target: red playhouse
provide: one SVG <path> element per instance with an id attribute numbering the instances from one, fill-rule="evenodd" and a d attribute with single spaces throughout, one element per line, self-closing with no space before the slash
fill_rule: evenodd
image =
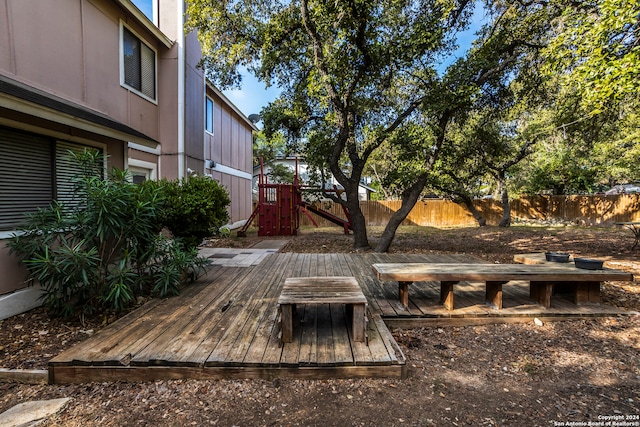
<path id="1" fill-rule="evenodd" d="M 237 235 L 242 237 L 246 236 L 246 231 L 257 216 L 258 220 L 258 236 L 297 235 L 299 227 L 299 215 L 301 211 L 309 217 L 313 224 L 317 227 L 317 223 L 309 213 L 311 212 L 335 224 L 343 227 L 345 234 L 349 234 L 349 230 L 352 230 L 349 214 L 343 205 L 343 210 L 347 219 L 342 219 L 303 200 L 302 191 L 317 192 L 334 192 L 339 195 L 338 189 L 326 190 L 301 185 L 299 180 L 297 161 L 293 184 L 269 184 L 264 173 L 262 161 L 260 163 L 260 172 L 258 186 L 258 202 L 254 210 L 244 226 L 238 231 Z"/>

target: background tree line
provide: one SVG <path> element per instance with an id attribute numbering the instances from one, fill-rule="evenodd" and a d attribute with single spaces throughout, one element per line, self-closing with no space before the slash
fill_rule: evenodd
<path id="1" fill-rule="evenodd" d="M 346 199 L 335 199 L 350 210 L 354 231 L 354 248 L 369 248 L 364 217 L 358 203 L 358 186 L 364 176 L 374 177 L 382 195 L 403 201 L 393 216 L 374 250 L 388 251 L 396 230 L 418 200 L 429 192 L 455 199 L 472 208 L 471 199 L 490 193 L 500 198 L 504 211 L 500 225 L 510 225 L 509 194 L 547 190 L 560 193 L 595 191 L 599 185 L 638 180 L 637 167 L 640 134 L 637 115 L 640 69 L 639 23 L 640 5 L 632 0 L 561 1 L 557 0 L 381 0 L 343 0 L 322 3 L 311 0 L 210 2 L 206 0 L 188 0 L 189 28 L 198 30 L 204 53 L 202 64 L 211 80 L 224 87 L 240 84 L 239 68 L 244 67 L 266 83 L 282 87 L 282 95 L 262 111 L 266 142 L 278 137 L 290 151 L 300 154 L 324 176 L 332 174 L 345 189 Z M 456 54 L 459 33 L 473 25 L 477 30 L 474 41 L 463 55 Z M 472 212 L 482 226 L 481 214 Z"/>

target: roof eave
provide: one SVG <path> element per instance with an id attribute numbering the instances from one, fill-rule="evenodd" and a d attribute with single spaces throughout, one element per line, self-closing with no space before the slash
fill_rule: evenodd
<path id="1" fill-rule="evenodd" d="M 159 142 L 143 133 L 85 106 L 61 98 L 0 75 L 0 107 L 20 113 L 83 130 L 114 139 L 123 141 L 134 142 L 154 149 L 159 146 Z"/>

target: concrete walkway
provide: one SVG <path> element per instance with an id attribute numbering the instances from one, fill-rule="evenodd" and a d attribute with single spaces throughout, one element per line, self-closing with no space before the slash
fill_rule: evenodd
<path id="1" fill-rule="evenodd" d="M 288 240 L 264 240 L 259 242 L 251 248 L 244 248 L 240 249 L 234 248 L 210 248 L 204 247 L 199 249 L 200 255 L 210 259 L 213 265 L 218 265 L 228 267 L 250 267 L 260 264 L 267 255 L 278 252 L 281 249 L 288 243 Z"/>
<path id="2" fill-rule="evenodd" d="M 49 417 L 63 410 L 71 398 L 60 398 L 49 400 L 31 401 L 18 404 L 1 414 L 0 415 L 0 426 L 7 427 L 11 427 L 34 426 L 44 421 Z"/>
<path id="3" fill-rule="evenodd" d="M 279 251 L 286 246 L 289 242 L 289 240 L 263 240 L 251 246 L 251 249 L 274 249 Z"/>

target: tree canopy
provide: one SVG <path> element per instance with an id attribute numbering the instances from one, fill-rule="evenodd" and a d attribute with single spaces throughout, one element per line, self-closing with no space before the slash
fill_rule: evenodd
<path id="1" fill-rule="evenodd" d="M 345 190 L 347 200 L 336 200 L 349 208 L 354 231 L 354 247 L 368 247 L 365 222 L 358 201 L 358 188 L 367 159 L 402 124 L 416 113 L 425 100 L 425 90 L 437 80 L 436 67 L 445 52 L 452 50 L 455 32 L 467 25 L 474 3 L 468 0 L 422 0 L 409 2 L 397 0 L 373 1 L 369 0 L 326 2 L 304 0 L 283 2 L 247 0 L 230 3 L 191 0 L 187 11 L 191 28 L 197 28 L 205 54 L 203 62 L 209 76 L 215 82 L 224 86 L 239 83 L 238 66 L 245 66 L 265 82 L 274 83 L 283 88 L 282 96 L 262 114 L 267 135 L 276 129 L 284 128 L 292 143 L 305 137 L 304 154 L 308 163 L 328 169 Z"/>
<path id="2" fill-rule="evenodd" d="M 188 0 L 188 29 L 197 29 L 204 53 L 202 63 L 209 79 L 224 88 L 241 84 L 240 69 L 247 69 L 265 83 L 283 88 L 280 97 L 262 111 L 265 142 L 275 138 L 285 150 L 303 155 L 308 163 L 325 174 L 332 174 L 345 190 L 346 200 L 334 198 L 350 211 L 356 248 L 369 247 L 365 223 L 358 201 L 358 187 L 365 172 L 374 175 L 385 192 L 402 199 L 402 206 L 393 216 L 375 250 L 387 251 L 397 228 L 426 189 L 462 198 L 469 207 L 477 187 L 493 180 L 501 193 L 508 225 L 508 190 L 556 185 L 566 178 L 551 179 L 555 172 L 568 174 L 568 181 L 598 180 L 590 174 L 596 164 L 608 166 L 609 179 L 625 176 L 625 168 L 634 161 L 639 132 L 637 122 L 639 61 L 638 30 L 639 4 L 630 0 L 561 1 L 557 0 L 493 0 L 484 2 L 467 0 L 343 0 L 322 3 L 314 0 L 212 2 L 208 0 Z M 485 21 L 470 49 L 459 58 L 452 57 L 459 31 L 468 28 L 474 9 L 483 5 Z"/>
<path id="3" fill-rule="evenodd" d="M 636 0 L 580 0 L 571 2 L 557 1 L 558 5 L 563 8 L 562 14 L 554 20 L 554 35 L 546 49 L 545 53 L 548 60 L 547 71 L 551 73 L 560 72 L 564 80 L 563 85 L 575 87 L 582 97 L 581 102 L 590 114 L 597 114 L 606 110 L 611 102 L 619 102 L 632 97 L 638 99 L 640 92 L 638 81 L 640 77 L 640 3 Z"/>

